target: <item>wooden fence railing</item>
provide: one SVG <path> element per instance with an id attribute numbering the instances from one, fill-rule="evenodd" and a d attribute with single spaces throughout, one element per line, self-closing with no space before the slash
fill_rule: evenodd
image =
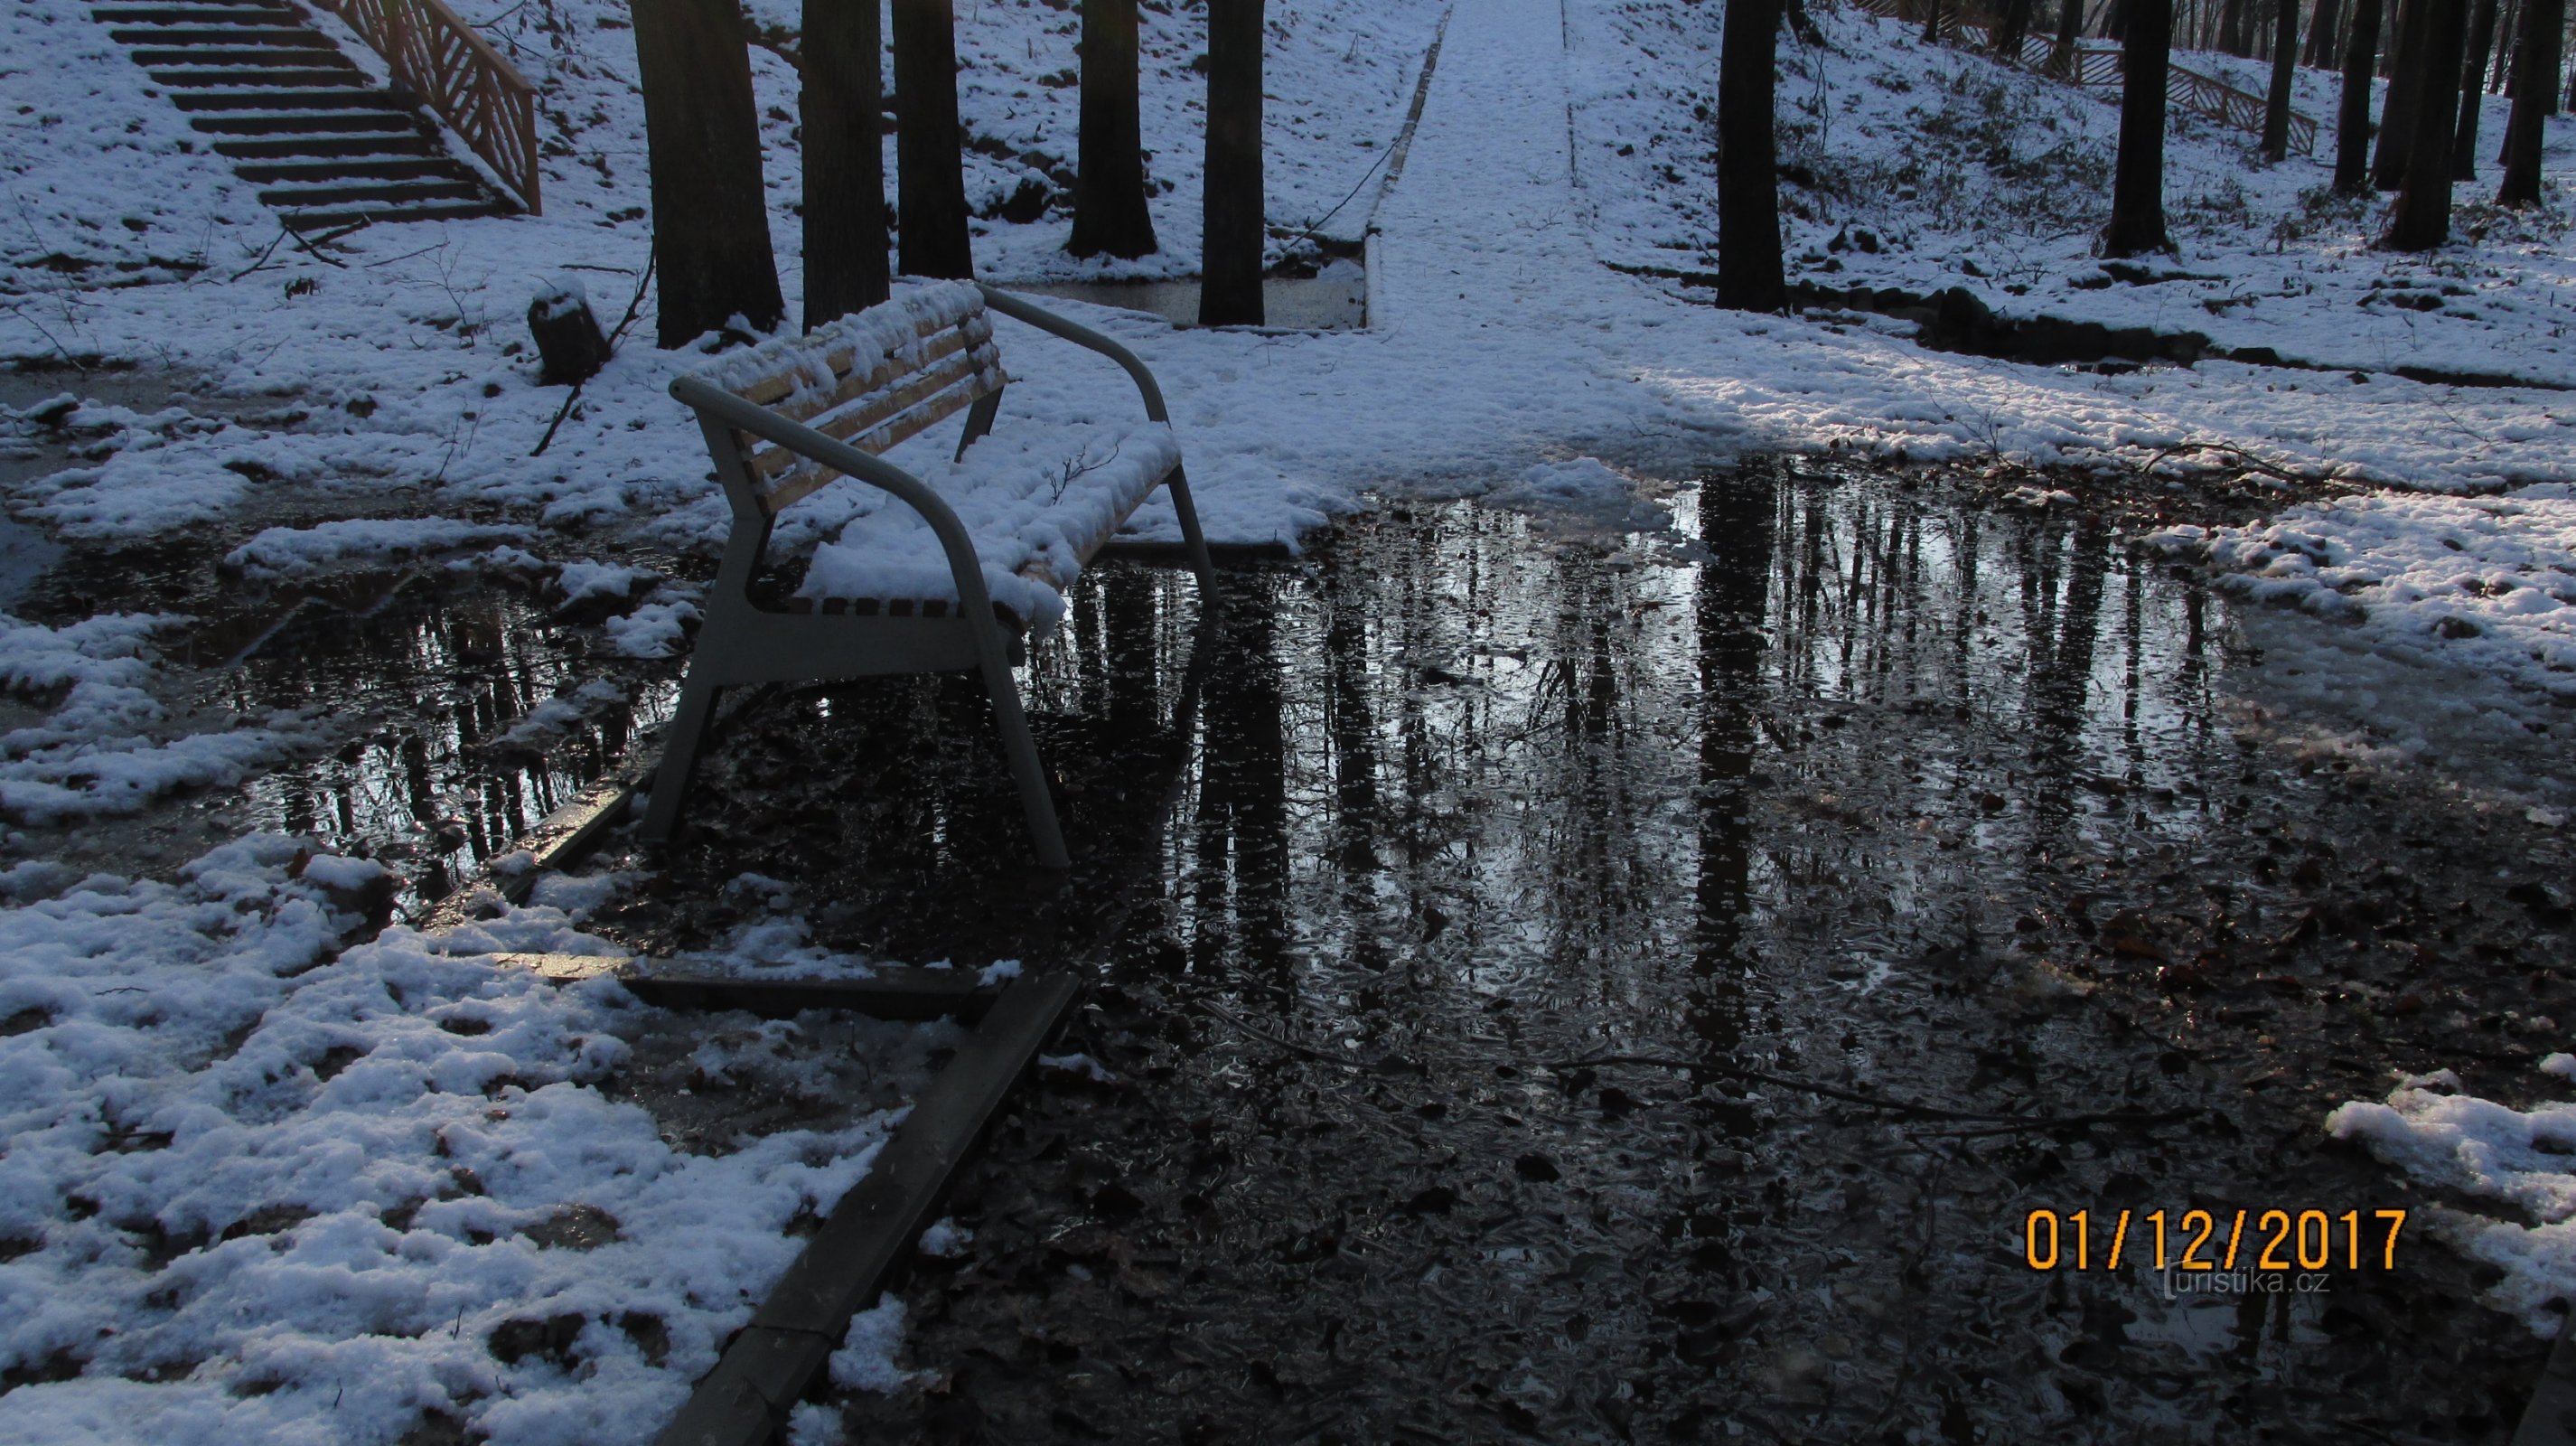
<path id="1" fill-rule="evenodd" d="M 509 186 L 530 215 L 541 212 L 537 159 L 535 89 L 508 61 L 440 0 L 313 0 L 339 16 L 388 62 L 394 82 L 442 118 Z"/>
<path id="2" fill-rule="evenodd" d="M 2268 103 L 2263 98 L 2201 72 L 2169 62 L 2167 93 L 2170 102 L 2207 119 L 2260 136 Z M 2025 35 L 2017 61 L 2026 68 L 2083 86 L 2112 89 L 2123 83 L 2120 48 L 2079 42 L 2070 55 L 2061 57 L 2051 36 Z M 1989 26 L 1967 18 L 1979 13 L 1950 0 L 1943 0 L 1936 36 L 1943 41 L 1992 55 Z M 1863 11 L 1917 25 L 1931 16 L 1930 0 L 1847 0 Z M 2318 132 L 2316 120 L 2293 109 L 2289 118 L 2289 145 L 2302 154 L 2313 154 Z"/>

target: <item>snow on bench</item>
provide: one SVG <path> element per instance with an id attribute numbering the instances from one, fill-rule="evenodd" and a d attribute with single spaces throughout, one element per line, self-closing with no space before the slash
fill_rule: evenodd
<path id="1" fill-rule="evenodd" d="M 925 286 L 799 337 L 779 338 L 714 362 L 672 383 L 672 394 L 695 408 L 735 519 L 647 811 L 645 837 L 669 839 L 718 688 L 980 667 L 992 697 L 1041 863 L 1063 868 L 1068 861 L 1010 672 L 1010 631 L 1048 629 L 1064 614 L 1063 591 L 1156 486 L 1169 486 L 1191 561 L 1212 604 L 1210 563 L 1159 387 L 1138 358 L 1113 341 L 1008 294 L 966 281 Z M 988 439 L 1007 383 L 991 322 L 997 312 L 1116 360 L 1138 385 L 1147 418 Z M 845 478 L 872 489 L 834 538 L 818 546 L 789 610 L 760 606 L 749 591 L 780 511 Z M 932 480 L 916 477 L 879 455 L 961 411 L 968 413 L 954 460 Z"/>

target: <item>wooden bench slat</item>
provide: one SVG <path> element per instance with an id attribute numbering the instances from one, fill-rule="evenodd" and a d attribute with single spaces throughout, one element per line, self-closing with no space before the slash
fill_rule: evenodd
<path id="1" fill-rule="evenodd" d="M 766 405 L 786 397 L 808 382 L 813 356 L 799 356 L 791 364 L 746 385 L 730 388 L 746 400 Z M 819 359 L 836 377 L 847 373 L 859 362 L 861 349 L 853 345 L 831 349 Z M 935 318 L 918 321 L 914 327 L 915 337 L 929 337 L 941 331 L 957 329 L 956 321 Z M 871 367 L 877 354 L 871 346 Z"/>
<path id="2" fill-rule="evenodd" d="M 998 355 L 989 347 L 981 351 L 955 354 L 890 386 L 846 404 L 839 411 L 806 420 L 804 424 L 839 441 L 866 434 L 909 411 L 925 406 L 938 409 L 931 422 L 971 403 L 998 380 Z M 747 460 L 754 477 L 765 482 L 809 460 L 788 448 L 743 438 Z"/>
<path id="3" fill-rule="evenodd" d="M 920 406 L 904 412 L 878 428 L 855 438 L 841 438 L 859 450 L 879 454 L 952 415 L 982 396 L 1000 389 L 1000 382 L 987 372 L 979 372 Z M 820 464 L 787 452 L 786 472 L 766 490 L 767 504 L 773 514 L 838 479 L 842 475 Z"/>
<path id="4" fill-rule="evenodd" d="M 989 349 L 994 338 L 989 318 L 975 317 L 962 324 L 945 328 L 898 352 L 878 357 L 864 368 L 833 368 L 838 382 L 830 389 L 812 388 L 800 394 L 782 393 L 782 399 L 768 404 L 781 415 L 802 422 L 831 411 L 960 352 Z"/>

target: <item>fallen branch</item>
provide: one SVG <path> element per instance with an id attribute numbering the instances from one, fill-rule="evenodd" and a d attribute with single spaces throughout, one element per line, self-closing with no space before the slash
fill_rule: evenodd
<path id="1" fill-rule="evenodd" d="M 2198 1108 L 2161 1111 L 2111 1111 L 2055 1116 L 2030 1116 L 1991 1112 L 1963 1111 L 1850 1089 L 1731 1064 L 1645 1055 L 1603 1055 L 1546 1065 L 1557 1074 L 1606 1065 L 1628 1065 L 1677 1069 L 1768 1084 L 1906 1117 L 1955 1121 L 1989 1128 L 1948 1133 L 1971 1135 L 2107 1125 L 2153 1126 L 2183 1122 L 2206 1113 Z"/>

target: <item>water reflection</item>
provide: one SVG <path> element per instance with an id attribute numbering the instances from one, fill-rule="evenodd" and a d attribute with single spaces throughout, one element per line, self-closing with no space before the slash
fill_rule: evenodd
<path id="1" fill-rule="evenodd" d="M 246 805 L 254 825 L 320 836 L 337 849 L 382 859 L 405 882 L 400 906 L 411 915 L 442 898 L 617 760 L 635 734 L 663 721 L 674 697 L 669 681 L 641 678 L 635 665 L 586 654 L 583 634 L 515 590 L 445 581 L 425 574 L 395 589 L 362 614 L 308 603 L 243 643 L 252 649 L 220 682 L 222 703 L 245 714 L 323 705 L 347 740 L 326 756 L 266 773 L 245 786 Z M 613 679 L 614 687 L 556 703 L 585 685 Z"/>

